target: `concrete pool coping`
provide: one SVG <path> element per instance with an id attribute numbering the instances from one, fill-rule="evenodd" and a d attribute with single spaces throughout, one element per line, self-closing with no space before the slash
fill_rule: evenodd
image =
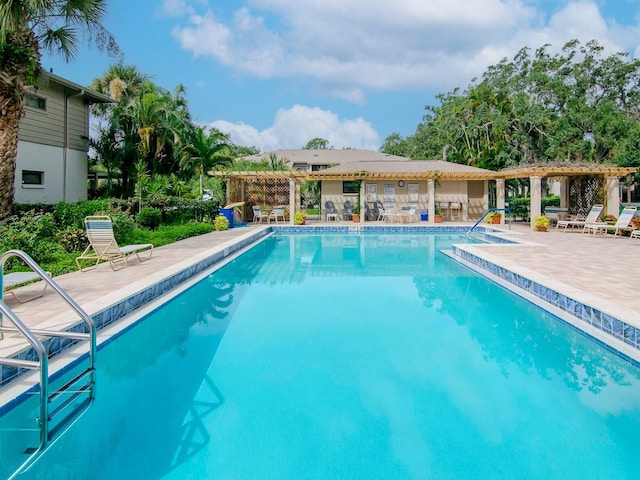
<path id="1" fill-rule="evenodd" d="M 551 288 L 617 317 L 636 326 L 640 302 L 633 287 L 629 287 L 630 277 L 627 272 L 637 271 L 640 261 L 635 249 L 640 247 L 640 241 L 553 231 L 543 234 L 531 231 L 529 226 L 514 224 L 510 230 L 503 226 L 497 236 L 518 241 L 519 245 L 489 244 L 458 247 L 463 251 L 468 252 L 493 264 Z M 103 323 L 109 324 L 231 254 L 241 247 L 263 238 L 272 231 L 272 225 L 258 225 L 207 234 L 155 249 L 153 260 L 141 264 L 133 260 L 127 268 L 114 272 L 104 264 L 94 271 L 69 273 L 55 278 L 56 282 L 93 318 L 110 309 L 116 311 L 114 317 Z M 69 319 L 69 309 L 54 292 L 50 291 L 43 297 L 24 304 L 17 304 L 8 299 L 8 305 L 28 326 L 41 328 L 51 327 L 61 329 L 76 321 Z M 462 223 L 431 226 L 420 224 L 401 226 L 389 226 L 373 221 L 364 228 L 402 228 L 415 231 L 429 229 L 451 231 L 472 225 Z M 313 231 L 315 228 L 359 232 L 363 227 L 346 222 L 336 223 L 294 227 L 298 231 Z M 6 356 L 24 346 L 24 342 L 7 335 L 0 343 L 0 355 Z M 598 258 L 607 257 L 606 263 L 584 261 L 585 258 Z M 144 292 L 154 288 L 158 290 L 146 300 Z M 169 277 L 177 280 L 168 285 L 162 285 Z M 129 300 L 136 295 L 142 296 L 136 303 Z M 610 267 L 619 265 L 627 261 L 624 269 Z M 36 285 L 23 288 L 41 288 Z M 122 306 L 114 309 L 113 304 Z"/>

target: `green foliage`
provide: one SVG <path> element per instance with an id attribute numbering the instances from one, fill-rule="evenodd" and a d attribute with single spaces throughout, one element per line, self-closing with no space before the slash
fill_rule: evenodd
<path id="1" fill-rule="evenodd" d="M 549 220 L 546 216 L 542 215 L 535 218 L 534 217 L 533 223 L 536 228 L 547 228 L 549 225 Z"/>
<path id="2" fill-rule="evenodd" d="M 55 222 L 52 213 L 38 213 L 31 211 L 21 217 L 13 216 L 7 218 L 0 223 L 0 251 L 4 252 L 11 249 L 17 249 L 25 251 L 39 264 L 56 260 L 65 253 L 63 247 L 54 240 Z M 13 266 L 9 265 L 8 270 Z"/>
<path id="3" fill-rule="evenodd" d="M 162 211 L 158 209 L 148 207 L 144 208 L 137 214 L 136 219 L 139 224 L 144 227 L 150 228 L 151 230 L 155 230 L 160 224 L 162 220 Z"/>
<path id="4" fill-rule="evenodd" d="M 129 243 L 137 244 L 146 243 L 151 243 L 156 247 L 165 245 L 188 238 L 212 232 L 214 229 L 212 223 L 192 223 L 180 225 L 162 225 L 153 231 L 142 229 L 135 229 L 131 236 Z"/>
<path id="5" fill-rule="evenodd" d="M 308 150 L 322 150 L 331 149 L 330 144 L 328 140 L 319 137 L 315 137 L 307 142 L 303 149 Z"/>
<path id="6" fill-rule="evenodd" d="M 228 230 L 229 226 L 229 222 L 227 218 L 223 215 L 219 215 L 215 217 L 214 222 L 214 227 L 216 231 L 219 231 Z"/>
<path id="7" fill-rule="evenodd" d="M 56 231 L 54 234 L 56 240 L 64 249 L 67 253 L 77 252 L 83 250 L 88 244 L 84 229 L 78 229 L 72 226 Z"/>
<path id="8" fill-rule="evenodd" d="M 84 229 L 84 217 L 94 215 L 98 212 L 104 212 L 109 210 L 111 206 L 111 202 L 106 199 L 99 200 L 81 201 L 72 203 L 60 202 L 55 205 L 54 215 L 57 225 L 62 226 Z"/>
<path id="9" fill-rule="evenodd" d="M 301 211 L 299 211 L 294 214 L 294 225 L 302 225 L 306 223 L 306 213 Z"/>
<path id="10" fill-rule="evenodd" d="M 535 50 L 524 47 L 510 60 L 506 58 L 486 70 L 480 81 L 475 80 L 463 90 L 458 88 L 437 97 L 441 105 L 427 106 L 423 122 L 419 124 L 414 135 L 403 138 L 395 132 L 386 138 L 381 150 L 387 153 L 404 155 L 416 159 L 443 159 L 459 163 L 496 170 L 509 166 L 542 162 L 613 163 L 624 166 L 640 165 L 638 111 L 640 100 L 640 85 L 636 80 L 640 72 L 640 59 L 630 60 L 626 53 L 615 53 L 605 57 L 603 47 L 594 40 L 583 44 L 573 39 L 564 45 L 559 53 L 551 53 L 551 45 L 546 45 Z"/>

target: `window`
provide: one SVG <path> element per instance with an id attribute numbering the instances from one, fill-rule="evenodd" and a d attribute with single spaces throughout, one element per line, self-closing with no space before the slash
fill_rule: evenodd
<path id="1" fill-rule="evenodd" d="M 343 181 L 343 194 L 355 194 L 359 192 L 359 186 L 360 182 L 358 181 Z"/>
<path id="2" fill-rule="evenodd" d="M 36 185 L 40 186 L 44 184 L 44 172 L 38 171 L 22 170 L 22 185 Z"/>
<path id="3" fill-rule="evenodd" d="M 26 106 L 37 109 L 41 110 L 46 111 L 46 99 L 33 94 L 27 94 L 25 98 L 25 102 Z"/>

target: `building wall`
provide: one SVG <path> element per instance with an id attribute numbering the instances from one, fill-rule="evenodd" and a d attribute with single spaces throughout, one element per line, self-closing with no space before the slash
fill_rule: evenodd
<path id="1" fill-rule="evenodd" d="M 423 180 L 403 180 L 402 187 L 398 180 L 374 181 L 364 180 L 364 194 L 363 202 L 372 202 L 379 200 L 385 205 L 393 206 L 397 208 L 410 205 L 417 205 L 417 212 L 428 210 L 428 182 Z M 436 202 L 458 202 L 462 205 L 461 219 L 478 218 L 485 210 L 484 182 L 450 181 L 441 181 L 436 188 Z M 322 181 L 322 205 L 323 211 L 327 200 L 332 200 L 339 212 L 343 209 L 344 201 L 348 199 L 355 203 L 357 199 L 357 194 L 342 194 L 342 181 Z M 409 185 L 417 185 L 417 198 L 415 188 Z"/>
<path id="2" fill-rule="evenodd" d="M 85 151 L 67 150 L 66 169 L 63 148 L 20 141 L 18 145 L 18 159 L 16 168 L 15 189 L 14 200 L 18 203 L 43 203 L 52 204 L 63 200 L 70 202 L 87 199 L 87 156 Z M 27 185 L 22 182 L 24 171 L 41 172 L 43 181 L 42 185 Z"/>
<path id="3" fill-rule="evenodd" d="M 55 203 L 62 200 L 71 202 L 87 198 L 87 157 L 89 126 L 89 105 L 85 103 L 85 97 L 77 92 L 71 94 L 62 86 L 54 82 L 49 82 L 45 87 L 29 92 L 34 95 L 45 100 L 45 109 L 29 106 L 25 106 L 25 115 L 20 124 L 18 135 L 19 140 L 16 162 L 15 201 L 19 203 Z M 42 185 L 23 185 L 23 171 L 41 172 L 43 180 Z"/>

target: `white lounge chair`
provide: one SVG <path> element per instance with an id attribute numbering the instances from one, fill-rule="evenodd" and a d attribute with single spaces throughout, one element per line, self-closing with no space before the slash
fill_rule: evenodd
<path id="1" fill-rule="evenodd" d="M 42 282 L 44 285 L 43 289 L 28 297 L 18 296 L 14 287 L 24 284 L 30 283 L 38 280 L 42 280 L 39 274 L 30 270 L 29 272 L 14 272 L 2 275 L 2 279 L 3 293 L 11 295 L 14 299 L 20 303 L 24 303 L 43 296 L 48 285 L 48 282 Z M 51 276 L 50 272 L 45 272 L 49 277 Z"/>
<path id="2" fill-rule="evenodd" d="M 638 229 L 634 230 L 633 230 L 630 235 L 630 239 L 635 238 L 640 238 L 640 230 Z"/>
<path id="3" fill-rule="evenodd" d="M 630 224 L 636 213 L 637 207 L 633 206 L 624 208 L 615 224 L 599 223 L 585 224 L 583 232 L 592 232 L 594 235 L 600 232 L 605 233 L 610 230 L 614 230 L 614 237 L 623 230 L 631 230 Z"/>
<path id="4" fill-rule="evenodd" d="M 566 232 L 568 227 L 583 227 L 587 224 L 594 224 L 599 223 L 598 220 L 604 208 L 604 206 L 600 204 L 593 205 L 585 219 L 577 219 L 559 220 L 556 224 L 556 229 L 563 227 Z"/>
<path id="5" fill-rule="evenodd" d="M 81 255 L 75 259 L 78 269 L 82 272 L 95 269 L 101 261 L 107 261 L 114 271 L 126 267 L 130 255 L 134 254 L 140 262 L 151 258 L 153 250 L 153 244 L 136 244 L 119 247 L 114 236 L 112 222 L 109 216 L 90 216 L 85 218 L 85 223 L 87 236 L 90 243 Z M 95 263 L 88 267 L 82 267 L 82 261 L 90 260 Z M 148 256 L 141 257 L 139 253 L 147 250 Z"/>

